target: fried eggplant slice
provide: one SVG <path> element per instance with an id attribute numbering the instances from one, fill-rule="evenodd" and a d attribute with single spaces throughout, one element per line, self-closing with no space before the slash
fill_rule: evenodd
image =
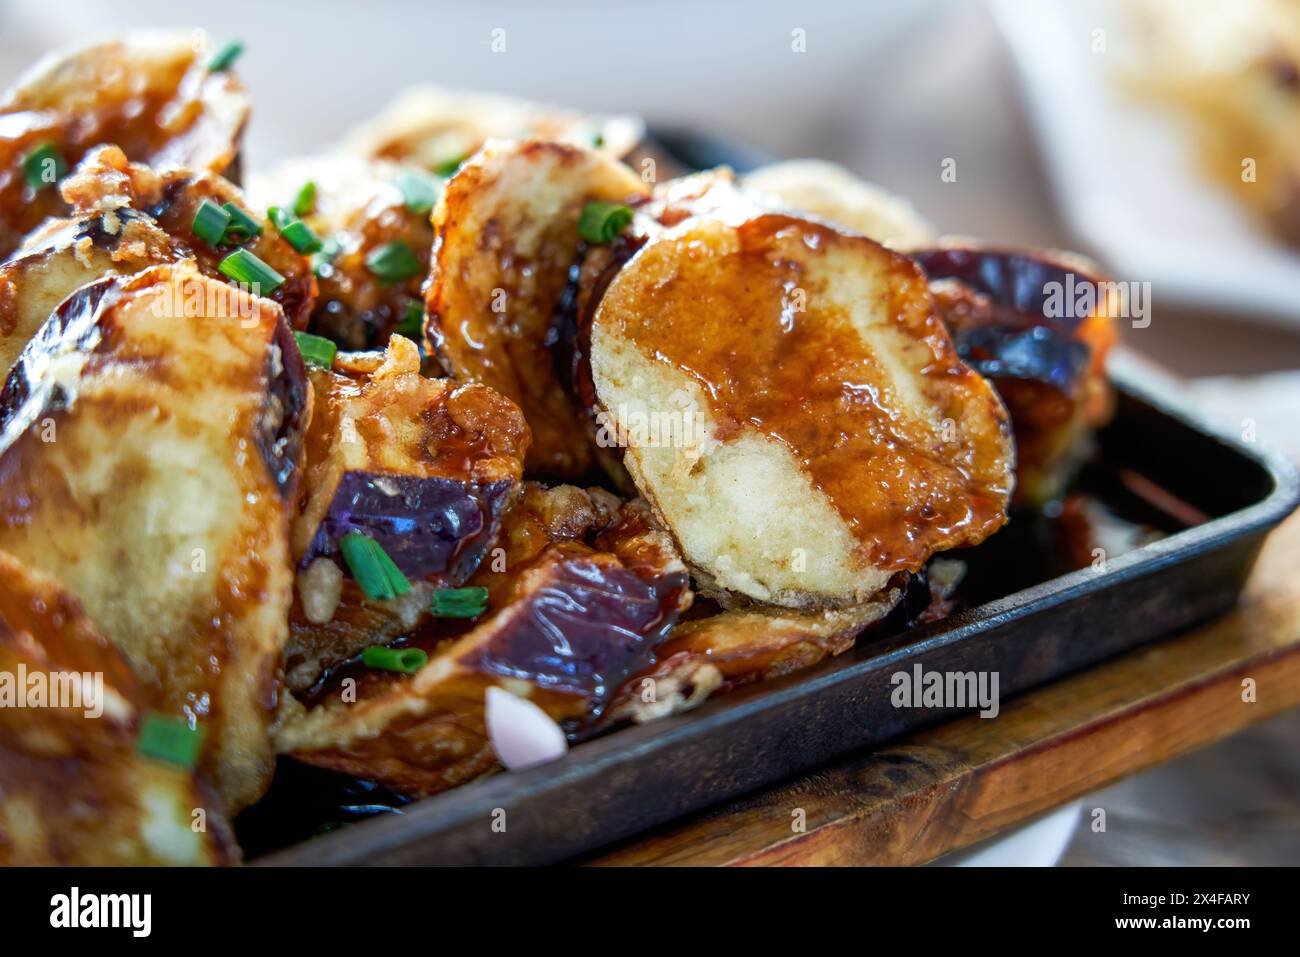
<path id="1" fill-rule="evenodd" d="M 484 722 L 486 688 L 495 686 L 530 699 L 561 725 L 576 731 L 596 717 L 628 677 L 647 665 L 655 648 L 690 601 L 689 578 L 667 535 L 647 524 L 644 510 L 630 504 L 589 545 L 576 539 L 546 540 L 578 529 L 604 507 L 570 488 L 559 503 L 535 492 L 526 496 L 506 551 L 524 560 L 479 578 L 490 592 L 489 613 L 457 637 L 444 641 L 421 669 L 409 676 L 374 670 L 348 673 L 308 711 L 295 701 L 286 701 L 286 716 L 276 733 L 278 749 L 304 762 L 377 781 L 407 795 L 434 794 L 499 768 Z M 355 697 L 340 694 L 350 676 Z"/>
<path id="2" fill-rule="evenodd" d="M 864 631 L 894 627 L 905 628 L 946 618 L 954 609 L 954 593 L 965 572 L 964 562 L 936 556 L 919 574 L 899 573 L 871 601 L 843 609 L 814 611 L 758 606 L 725 610 L 679 622 L 667 640 L 657 648 L 655 665 L 626 682 L 602 718 L 609 726 L 627 720 L 642 723 L 696 707 L 711 697 L 751 683 L 775 679 L 805 669 L 851 649 Z"/>
<path id="3" fill-rule="evenodd" d="M 808 214 L 868 237 L 888 247 L 903 250 L 932 245 L 937 237 L 934 228 L 905 200 L 859 178 L 839 165 L 819 160 L 802 159 L 785 161 L 761 167 L 745 175 L 742 180 L 743 187 L 754 199 L 767 207 Z"/>
<path id="4" fill-rule="evenodd" d="M 625 450 L 624 464 L 708 592 L 722 601 L 754 600 L 792 607 L 840 607 L 871 600 L 898 571 L 918 571 L 933 552 L 979 542 L 1005 523 L 1015 457 L 1006 412 L 992 388 L 957 356 L 916 263 L 865 238 L 842 233 L 824 224 L 778 214 L 760 214 L 737 224 L 724 218 L 694 217 L 648 241 L 610 281 L 594 312 L 589 362 L 601 416 Z"/>
<path id="5" fill-rule="evenodd" d="M 773 679 L 802 670 L 850 649 L 863 630 L 887 617 L 903 595 L 902 587 L 888 586 L 870 600 L 848 608 L 817 611 L 765 607 L 737 608 L 679 623 L 666 641 L 657 648 L 655 665 L 626 682 L 605 715 L 610 724 L 630 720 L 640 724 L 696 707 L 713 695 L 724 693 L 745 684 Z"/>
<path id="6" fill-rule="evenodd" d="M 635 498 L 639 493 L 623 465 L 623 454 L 614 423 L 599 411 L 589 360 L 591 327 L 597 305 L 614 276 L 646 242 L 692 217 L 721 218 L 739 223 L 763 211 L 759 206 L 738 187 L 733 171 L 726 167 L 719 167 L 656 184 L 645 201 L 635 206 L 632 222 L 612 244 L 586 247 L 578 268 L 572 272 L 557 314 L 558 340 L 556 350 L 566 386 L 586 416 L 594 458 L 622 495 Z"/>
<path id="7" fill-rule="evenodd" d="M 475 571 L 495 540 L 504 512 L 518 495 L 529 428 L 514 403 L 482 385 L 424 378 L 419 372 L 419 353 L 411 341 L 394 335 L 386 353 L 339 354 L 332 369 L 312 369 L 313 413 L 307 435 L 302 507 L 293 525 L 293 554 L 298 572 L 285 677 L 290 688 L 299 691 L 315 682 L 324 669 L 413 629 L 428 614 L 433 591 L 461 586 Z M 414 587 L 409 593 L 386 601 L 370 601 L 352 577 L 340 551 L 340 540 L 354 531 L 376 540 Z"/>
<path id="8" fill-rule="evenodd" d="M 148 217 L 127 208 L 119 211 L 92 212 L 71 218 L 48 221 L 13 258 L 0 265 L 0 375 L 7 374 L 26 345 L 62 301 L 80 287 L 108 275 L 128 275 L 152 266 L 185 259 L 185 250 Z"/>
<path id="9" fill-rule="evenodd" d="M 434 232 L 430 217 L 432 199 L 441 189 L 443 178 L 402 164 L 338 153 L 289 161 L 250 182 L 250 193 L 260 205 L 292 208 L 295 199 L 306 186 L 312 200 L 302 206 L 302 219 L 321 239 L 325 248 L 317 258 L 319 293 L 309 331 L 328 338 L 347 350 L 383 349 L 394 330 L 419 341 L 423 339 L 423 285 L 428 275 Z"/>
<path id="10" fill-rule="evenodd" d="M 602 154 L 569 145 L 547 142 L 492 142 L 463 165 L 446 186 L 432 215 L 437 235 L 427 299 L 427 336 L 450 376 L 487 384 L 518 403 L 533 432 L 533 445 L 526 463 L 530 473 L 555 477 L 581 476 L 592 464 L 588 425 L 557 369 L 557 308 L 581 251 L 577 222 L 588 201 L 624 202 L 645 197 L 647 188 L 630 169 Z"/>
<path id="11" fill-rule="evenodd" d="M 87 865 L 91 866 L 224 864 L 238 860 L 238 849 L 213 796 L 190 769 L 148 757 L 136 749 L 140 723 L 151 704 L 149 690 L 138 681 L 120 651 L 101 636 L 76 599 L 50 578 L 33 572 L 10 555 L 0 552 L 0 706 L 0 866 Z"/>
<path id="12" fill-rule="evenodd" d="M 741 188 L 732 170 L 727 167 L 715 167 L 655 185 L 649 201 L 638 207 L 633 226 L 624 236 L 646 239 L 663 231 L 677 226 L 690 217 L 714 217 L 739 222 L 763 211 L 761 205 Z"/>
<path id="13" fill-rule="evenodd" d="M 1063 494 L 1068 483 L 1086 457 L 1094 431 L 1110 418 L 1114 403 L 1104 364 L 1116 336 L 1113 319 L 1120 307 L 1118 288 L 1099 277 L 1095 265 L 1073 254 L 1011 251 L 949 245 L 913 254 L 927 274 L 940 313 L 963 359 L 993 383 L 1009 410 L 1017 447 L 1015 504 L 1037 508 Z"/>
<path id="14" fill-rule="evenodd" d="M 249 112 L 249 99 L 232 70 L 209 70 L 213 49 L 201 30 L 171 33 L 143 32 L 74 50 L 53 53 L 35 65 L 0 99 L 0 259 L 6 258 L 45 217 L 67 214 L 54 181 L 95 146 L 110 142 L 120 147 L 130 159 L 158 167 L 172 165 L 236 177 L 240 142 Z"/>
<path id="15" fill-rule="evenodd" d="M 512 488 L 503 517 L 497 514 L 497 500 L 492 500 L 492 513 L 482 519 L 488 527 L 470 538 L 461 558 L 471 558 L 454 573 L 441 575 L 441 583 L 415 580 L 411 592 L 386 602 L 369 601 L 333 560 L 298 561 L 297 597 L 291 619 L 291 637 L 286 652 L 286 682 L 293 692 L 314 694 L 323 675 L 348 662 L 367 647 L 385 644 L 417 630 L 431 632 L 437 642 L 467 630 L 470 623 L 447 619 L 430 630 L 431 596 L 438 587 L 472 586 L 500 590 L 508 569 L 519 568 L 534 560 L 546 546 L 556 542 L 581 541 L 612 523 L 621 503 L 612 493 L 566 486 L 546 490 L 535 482 L 524 482 L 521 488 Z M 311 518 L 300 518 L 296 525 L 300 556 L 313 541 Z M 312 461 L 321 432 L 309 433 L 307 489 L 312 487 Z M 466 568 L 474 572 L 471 578 L 462 577 Z M 313 429 L 322 427 L 314 416 Z"/>
<path id="16" fill-rule="evenodd" d="M 39 571 L 53 575 L 77 595 L 106 637 L 122 649 L 144 682 L 158 691 L 161 710 L 205 727 L 203 765 L 230 813 L 256 799 L 273 767 L 267 728 L 275 706 L 293 584 L 289 539 L 309 396 L 301 355 L 279 307 L 179 264 L 92 282 L 63 302 L 21 355 L 0 396 L 0 546 Z"/>
<path id="17" fill-rule="evenodd" d="M 129 275 L 154 265 L 193 260 L 210 277 L 228 282 L 218 269 L 222 260 L 238 248 L 246 248 L 284 277 L 284 284 L 266 293 L 282 306 L 294 327 L 304 329 L 317 291 L 309 262 L 254 213 L 263 233 L 237 245 L 214 247 L 192 234 L 195 213 L 205 199 L 219 206 L 231 201 L 247 211 L 247 204 L 236 187 L 219 177 L 172 168 L 161 174 L 129 161 L 119 148 L 112 146 L 95 149 L 61 185 L 61 193 L 71 209 L 68 217 L 49 220 L 29 236 L 11 259 L 0 265 L 0 373 L 7 373 L 26 344 L 58 304 L 79 287 L 108 275 Z"/>
<path id="18" fill-rule="evenodd" d="M 630 115 L 588 115 L 498 94 L 424 86 L 409 89 L 377 116 L 345 136 L 345 149 L 364 157 L 410 163 L 433 172 L 450 172 L 456 164 L 476 152 L 488 139 L 545 140 L 596 149 L 612 158 L 623 159 L 635 149 L 645 134 L 641 118 Z"/>

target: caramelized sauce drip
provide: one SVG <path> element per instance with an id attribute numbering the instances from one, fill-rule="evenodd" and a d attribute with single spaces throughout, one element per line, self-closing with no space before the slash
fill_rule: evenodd
<path id="1" fill-rule="evenodd" d="M 924 366 L 911 378 L 926 403 L 940 410 L 934 425 L 951 418 L 955 432 L 950 442 L 908 411 L 889 373 L 863 343 L 816 269 L 810 274 L 806 264 L 837 246 L 869 242 L 784 216 L 764 215 L 738 226 L 739 248 L 720 254 L 689 234 L 668 267 L 645 266 L 655 277 L 633 290 L 614 312 L 625 336 L 639 344 L 642 352 L 687 374 L 701 386 L 720 425 L 717 438 L 725 440 L 752 428 L 784 444 L 847 522 L 872 565 L 890 571 L 919 569 L 933 550 L 981 540 L 1004 523 L 1010 464 L 1004 422 L 986 384 L 961 362 L 934 311 L 920 271 L 903 257 L 882 260 L 885 300 L 875 307 L 889 313 L 921 356 L 907 355 L 906 364 Z M 998 411 L 974 419 L 967 411 L 983 404 Z M 879 262 L 886 254 L 872 243 L 870 252 Z M 641 255 L 655 255 L 663 246 L 650 246 Z"/>

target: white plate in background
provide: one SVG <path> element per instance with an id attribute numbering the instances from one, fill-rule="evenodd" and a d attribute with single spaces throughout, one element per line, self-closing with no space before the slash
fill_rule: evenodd
<path id="1" fill-rule="evenodd" d="M 1300 254 L 1270 236 L 1251 214 L 1197 168 L 1195 148 L 1179 128 L 1177 118 L 1126 99 L 1108 73 L 1113 61 L 1091 49 L 1095 29 L 1106 30 L 1109 48 L 1127 27 L 1121 5 L 1103 0 L 990 0 L 1019 76 L 1028 115 L 1038 139 L 1048 176 L 1064 220 L 1098 258 L 1124 280 L 1151 281 L 1154 302 L 1196 307 L 1231 318 L 1246 317 L 1300 328 Z"/>
<path id="2" fill-rule="evenodd" d="M 1079 824 L 1083 801 L 1074 801 L 1041 816 L 1030 823 L 967 848 L 947 855 L 932 863 L 936 866 L 977 867 L 1050 867 L 1056 865 L 1065 852 Z"/>

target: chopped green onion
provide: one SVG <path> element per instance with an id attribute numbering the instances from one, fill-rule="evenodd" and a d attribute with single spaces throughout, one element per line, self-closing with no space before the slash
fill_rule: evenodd
<path id="1" fill-rule="evenodd" d="M 394 332 L 418 342 L 423 337 L 424 313 L 423 303 L 419 300 L 413 299 L 408 302 L 405 318 L 395 327 Z"/>
<path id="2" fill-rule="evenodd" d="M 423 268 L 417 256 L 406 242 L 398 240 L 377 248 L 367 255 L 365 262 L 368 269 L 384 283 L 394 283 L 406 280 L 419 275 L 423 272 Z"/>
<path id="3" fill-rule="evenodd" d="M 463 154 L 448 158 L 433 165 L 433 171 L 444 178 L 448 178 L 454 175 L 465 161 L 469 158 L 469 154 Z"/>
<path id="4" fill-rule="evenodd" d="M 308 225 L 280 207 L 269 207 L 267 216 L 288 243 L 301 253 L 308 254 L 319 252 L 324 243 Z"/>
<path id="5" fill-rule="evenodd" d="M 410 592 L 411 586 L 409 581 L 383 549 L 374 539 L 362 533 L 353 531 L 343 536 L 339 543 L 344 559 L 358 584 L 369 600 L 376 601 L 385 601 Z"/>
<path id="6" fill-rule="evenodd" d="M 203 199 L 195 215 L 192 225 L 192 230 L 196 236 L 213 246 L 217 246 L 221 241 L 231 220 L 230 214 L 224 209 L 208 199 Z"/>
<path id="7" fill-rule="evenodd" d="M 433 598 L 432 612 L 435 617 L 452 618 L 472 618 L 482 614 L 486 610 L 488 599 L 488 590 L 483 587 L 463 587 L 465 588 L 441 589 L 435 592 Z"/>
<path id="8" fill-rule="evenodd" d="M 276 228 L 282 230 L 284 226 L 294 221 L 296 217 L 282 207 L 276 206 L 272 206 L 267 208 L 267 218 Z"/>
<path id="9" fill-rule="evenodd" d="M 229 214 L 231 221 L 225 232 L 223 242 L 228 244 L 241 243 L 253 237 L 262 235 L 263 229 L 260 223 L 244 210 L 232 202 L 227 202 L 221 207 Z"/>
<path id="10" fill-rule="evenodd" d="M 605 142 L 603 134 L 598 131 L 592 136 L 592 143 L 595 148 L 599 148 L 603 147 Z"/>
<path id="11" fill-rule="evenodd" d="M 244 45 L 241 41 L 235 40 L 227 43 L 211 58 L 207 67 L 209 72 L 219 72 L 229 69 L 238 59 L 244 51 Z"/>
<path id="12" fill-rule="evenodd" d="M 221 261 L 218 268 L 221 273 L 236 282 L 252 287 L 255 294 L 268 295 L 284 284 L 285 278 L 255 255 L 247 250 L 242 248 L 235 251 Z"/>
<path id="13" fill-rule="evenodd" d="M 620 235 L 632 221 L 633 214 L 631 209 L 622 204 L 602 202 L 590 202 L 583 208 L 578 225 L 578 230 L 582 239 L 591 244 L 608 244 Z"/>
<path id="14" fill-rule="evenodd" d="M 67 172 L 67 164 L 58 148 L 52 143 L 46 142 L 35 147 L 26 155 L 22 162 L 22 167 L 27 184 L 33 191 L 38 192 L 58 182 Z"/>
<path id="15" fill-rule="evenodd" d="M 327 338 L 303 332 L 294 331 L 295 337 L 304 360 L 307 364 L 326 369 L 332 368 L 337 349 L 337 344 Z"/>
<path id="16" fill-rule="evenodd" d="M 410 170 L 400 173 L 395 182 L 403 196 L 405 207 L 410 211 L 419 215 L 428 215 L 437 201 L 441 188 L 441 182 L 436 177 L 417 170 Z"/>
<path id="17" fill-rule="evenodd" d="M 428 654 L 419 648 L 409 648 L 397 649 L 380 646 L 371 646 L 362 651 L 362 663 L 368 667 L 410 674 L 416 672 L 428 662 Z"/>
<path id="18" fill-rule="evenodd" d="M 317 252 L 322 248 L 322 241 L 306 223 L 300 220 L 295 220 L 280 230 L 283 237 L 300 253 L 309 254 Z"/>
<path id="19" fill-rule="evenodd" d="M 137 751 L 145 756 L 187 768 L 194 767 L 203 742 L 204 735 L 201 729 L 191 728 L 187 720 L 150 711 L 142 720 L 137 741 Z"/>
<path id="20" fill-rule="evenodd" d="M 317 188 L 314 181 L 308 180 L 300 189 L 296 195 L 292 205 L 293 213 L 300 217 L 308 215 L 315 210 Z"/>

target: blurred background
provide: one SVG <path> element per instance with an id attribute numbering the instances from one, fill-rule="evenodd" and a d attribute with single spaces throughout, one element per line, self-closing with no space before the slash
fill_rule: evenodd
<path id="1" fill-rule="evenodd" d="M 1016 81 L 989 10 L 976 0 L 897 0 L 852 4 L 827 0 L 706 4 L 684 0 L 620 6 L 590 0 L 439 2 L 317 0 L 308 4 L 230 0 L 217 6 L 151 0 L 113 5 L 77 0 L 51 4 L 0 0 L 0 72 L 7 82 L 51 46 L 73 44 L 131 27 L 203 27 L 220 41 L 237 38 L 248 42 L 238 67 L 255 100 L 254 118 L 246 139 L 250 166 L 317 150 L 374 113 L 408 85 L 427 82 L 504 92 L 590 110 L 637 112 L 654 124 L 699 127 L 755 144 L 779 156 L 809 155 L 838 160 L 908 197 L 946 230 L 1026 243 L 1064 243 L 1068 238 L 1053 220 L 1028 133 L 1016 108 Z M 961 165 L 957 190 L 939 182 L 939 163 L 955 153 Z M 493 30 L 504 30 L 505 52 L 491 52 Z M 795 53 L 795 30 L 803 30 L 805 51 Z"/>
<path id="2" fill-rule="evenodd" d="M 852 4 L 823 0 L 700 3 L 680 0 L 622 7 L 588 0 L 441 2 L 323 0 L 269 4 L 238 0 L 212 5 L 146 0 L 125 4 L 0 0 L 0 75 L 8 82 L 44 51 L 133 27 L 203 27 L 218 39 L 248 41 L 239 69 L 254 98 L 255 112 L 246 142 L 250 168 L 324 147 L 414 83 L 495 90 L 591 110 L 638 112 L 658 126 L 703 128 L 779 155 L 830 158 L 908 198 L 942 230 L 1002 242 L 1075 248 L 1098 257 L 1118 278 L 1152 282 L 1158 310 L 1177 310 L 1181 322 L 1154 322 L 1135 343 L 1179 372 L 1204 375 L 1300 368 L 1300 255 L 1274 238 L 1196 167 L 1203 144 L 1177 134 L 1177 117 L 1134 101 L 1113 79 L 1150 26 L 1133 11 L 1165 8 L 1218 43 L 1212 62 L 1223 63 L 1226 36 L 1300 42 L 1296 0 L 880 0 Z M 1291 139 L 1300 143 L 1300 97 L 1293 97 Z M 941 179 L 941 163 L 955 162 L 956 181 Z"/>
<path id="3" fill-rule="evenodd" d="M 8 83 L 45 51 L 135 27 L 203 27 L 221 41 L 241 38 L 248 46 L 238 68 L 256 104 L 245 156 L 245 169 L 321 149 L 416 82 L 499 91 L 590 110 L 638 112 L 654 126 L 699 129 L 739 140 L 779 157 L 814 156 L 836 161 L 908 199 L 943 231 L 1012 244 L 1073 248 L 1097 257 L 1117 278 L 1151 283 L 1151 325 L 1124 331 L 1127 346 L 1179 376 L 1198 405 L 1236 430 L 1244 417 L 1255 419 L 1261 439 L 1300 453 L 1300 256 L 1267 224 L 1198 166 L 1207 146 L 1180 117 L 1117 80 L 1116 74 L 1157 61 L 1150 25 L 1132 13 L 1174 13 L 1183 43 L 1206 46 L 1206 62 L 1232 80 L 1266 62 L 1264 107 L 1300 178 L 1300 3 L 1295 0 L 1199 0 L 1114 3 L 1097 0 L 880 0 L 850 4 L 821 0 L 698 3 L 682 0 L 618 6 L 593 0 L 434 2 L 316 0 L 311 3 L 58 2 L 0 1 L 0 82 Z M 1300 860 L 1296 796 L 1300 790 L 1300 722 L 1293 715 L 1084 801 L 1120 809 L 1130 841 L 1099 841 L 1085 830 L 1073 833 L 1065 863 L 1290 862 Z M 1179 90 L 1206 79 L 1171 73 L 1146 82 Z M 1287 175 L 1274 165 L 1260 167 L 1259 177 Z M 956 178 L 940 175 L 950 160 Z"/>

